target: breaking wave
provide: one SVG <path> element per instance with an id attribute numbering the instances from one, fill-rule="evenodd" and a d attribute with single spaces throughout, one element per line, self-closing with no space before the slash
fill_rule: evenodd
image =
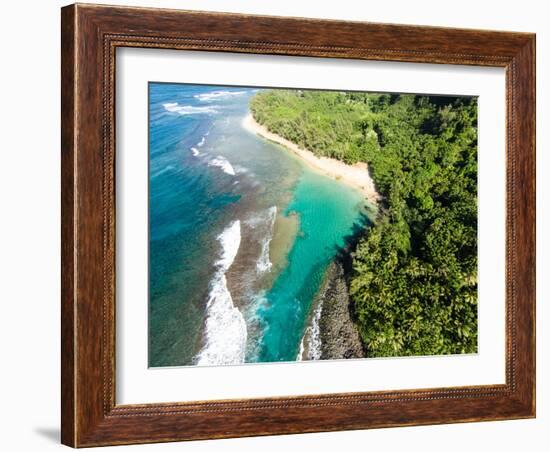
<path id="1" fill-rule="evenodd" d="M 262 273 L 271 270 L 272 266 L 269 255 L 270 244 L 273 237 L 273 229 L 276 217 L 277 211 L 277 206 L 273 206 L 268 209 L 267 216 L 267 223 L 268 229 L 266 232 L 265 237 L 263 241 L 260 255 L 256 265 L 257 271 L 258 273 Z"/>
<path id="2" fill-rule="evenodd" d="M 206 114 L 214 114 L 218 112 L 216 108 L 208 106 L 198 107 L 186 105 L 180 105 L 176 102 L 174 103 L 164 103 L 163 106 L 166 111 L 173 113 L 177 113 L 181 115 Z"/>
<path id="3" fill-rule="evenodd" d="M 236 174 L 244 174 L 249 172 L 250 171 L 246 168 L 240 165 L 233 165 L 234 170 Z"/>
<path id="4" fill-rule="evenodd" d="M 206 139 L 204 135 L 201 140 L 193 147 L 190 148 L 191 152 L 192 152 L 193 156 L 197 157 L 197 156 L 201 155 L 201 154 L 197 148 L 202 147 L 205 143 Z"/>
<path id="5" fill-rule="evenodd" d="M 305 359 L 310 360 L 317 360 L 321 359 L 322 351 L 322 343 L 320 333 L 320 320 L 322 312 L 322 302 L 319 302 L 314 312 L 310 325 L 306 329 L 300 344 L 300 349 L 298 354 L 296 360 L 300 361 Z M 305 344 L 307 344 L 307 353 L 305 353 Z"/>
<path id="6" fill-rule="evenodd" d="M 217 237 L 222 247 L 222 253 L 220 258 L 216 263 L 218 269 L 211 282 L 209 297 L 207 304 L 207 317 L 205 323 L 204 341 L 205 345 L 195 358 L 197 365 L 217 365 L 240 364 L 244 363 L 247 337 L 247 328 L 245 320 L 238 308 L 234 306 L 231 294 L 227 287 L 226 272 L 231 266 L 239 250 L 241 239 L 241 233 L 240 220 L 235 220 Z"/>
<path id="7" fill-rule="evenodd" d="M 193 97 L 201 101 L 212 101 L 217 99 L 238 96 L 246 94 L 246 91 L 214 91 L 214 92 L 198 94 Z"/>
<path id="8" fill-rule="evenodd" d="M 303 338 L 302 336 L 302 339 L 300 343 L 299 351 L 296 358 L 296 361 L 302 361 L 305 350 L 304 344 L 305 336 L 305 334 Z"/>
<path id="9" fill-rule="evenodd" d="M 234 169 L 230 162 L 224 157 L 222 156 L 217 156 L 217 157 L 211 160 L 208 164 L 210 166 L 215 166 L 220 168 L 226 173 L 233 176 L 236 174 Z"/>

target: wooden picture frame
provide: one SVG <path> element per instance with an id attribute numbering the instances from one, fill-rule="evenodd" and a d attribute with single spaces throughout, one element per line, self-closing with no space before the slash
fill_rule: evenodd
<path id="1" fill-rule="evenodd" d="M 228 14 L 75 4 L 62 8 L 62 368 L 62 443 L 76 447 L 343 430 L 412 425 L 526 418 L 535 417 L 535 34 Z M 115 50 L 119 47 L 136 47 L 339 58 L 502 67 L 506 69 L 506 383 L 500 385 L 353 393 L 204 402 L 181 402 L 123 406 L 115 404 L 115 273 Z"/>

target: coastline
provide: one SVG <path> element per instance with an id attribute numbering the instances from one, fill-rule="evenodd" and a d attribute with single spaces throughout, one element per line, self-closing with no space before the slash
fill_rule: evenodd
<path id="1" fill-rule="evenodd" d="M 301 344 L 297 360 L 357 359 L 365 357 L 363 346 L 352 312 L 345 269 L 341 261 L 335 259 L 328 267 L 323 284 L 314 301 Z M 250 112 L 242 121 L 243 128 L 251 133 L 283 146 L 295 155 L 303 162 L 317 172 L 346 184 L 359 191 L 368 202 L 376 206 L 381 198 L 370 175 L 367 164 L 362 162 L 350 165 L 336 159 L 325 157 L 317 157 L 312 151 L 302 148 L 296 144 L 270 131 L 255 120 Z"/>
<path id="2" fill-rule="evenodd" d="M 348 285 L 343 264 L 336 259 L 327 270 L 326 283 L 320 296 L 320 303 L 322 303 L 322 309 L 319 321 L 319 326 L 321 345 L 321 359 L 357 359 L 366 357 L 363 344 L 357 327 L 349 294 Z"/>
<path id="3" fill-rule="evenodd" d="M 366 357 L 362 341 L 353 318 L 352 307 L 350 303 L 348 288 L 343 264 L 337 260 L 332 262 L 327 270 L 322 287 L 315 299 L 311 314 L 302 340 L 300 352 L 298 353 L 297 360 L 307 360 L 358 359 Z"/>
<path id="4" fill-rule="evenodd" d="M 343 182 L 359 190 L 370 203 L 376 205 L 381 198 L 375 187 L 374 183 L 369 173 L 367 164 L 362 162 L 350 165 L 336 159 L 325 157 L 318 157 L 311 151 L 301 148 L 296 144 L 276 134 L 271 132 L 264 126 L 258 123 L 253 117 L 250 112 L 243 120 L 242 125 L 246 130 L 283 146 L 299 157 L 304 162 L 314 169 L 332 178 Z"/>

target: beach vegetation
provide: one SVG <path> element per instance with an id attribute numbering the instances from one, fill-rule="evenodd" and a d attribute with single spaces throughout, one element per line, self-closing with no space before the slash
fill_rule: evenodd
<path id="1" fill-rule="evenodd" d="M 366 161 L 381 198 L 376 222 L 361 234 L 352 255 L 352 270 L 348 276 L 351 301 L 359 332 L 368 357 L 470 353 L 477 352 L 477 98 L 296 90 L 264 90 L 251 99 L 250 107 L 255 120 L 271 131 L 320 156 L 335 158 L 349 164 Z"/>

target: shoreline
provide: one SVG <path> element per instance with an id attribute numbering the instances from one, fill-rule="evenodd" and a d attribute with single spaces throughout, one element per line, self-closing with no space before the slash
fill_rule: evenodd
<path id="1" fill-rule="evenodd" d="M 325 157 L 319 157 L 309 150 L 303 149 L 296 144 L 276 134 L 271 132 L 264 126 L 258 123 L 253 117 L 250 112 L 242 121 L 242 126 L 248 131 L 285 147 L 311 167 L 327 176 L 358 189 L 369 202 L 376 205 L 381 198 L 375 187 L 374 182 L 369 173 L 367 164 L 362 162 L 351 165 L 345 163 L 337 159 Z"/>
<path id="2" fill-rule="evenodd" d="M 308 319 L 297 360 L 323 360 L 346 359 L 358 359 L 366 357 L 362 341 L 354 321 L 344 269 L 342 263 L 335 260 L 328 267 L 320 290 L 314 300 L 312 311 Z"/>

